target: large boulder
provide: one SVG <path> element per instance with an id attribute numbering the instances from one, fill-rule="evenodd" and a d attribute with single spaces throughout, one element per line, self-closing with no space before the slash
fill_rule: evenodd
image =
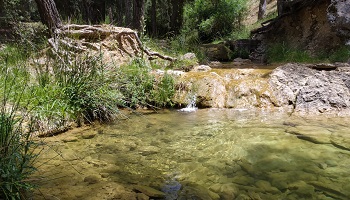
<path id="1" fill-rule="evenodd" d="M 201 49 L 205 54 L 210 61 L 229 61 L 231 58 L 232 51 L 223 43 L 218 43 L 220 44 L 206 44 L 202 45 Z"/>
<path id="2" fill-rule="evenodd" d="M 173 100 L 179 105 L 188 105 L 194 95 L 196 98 L 196 103 L 198 107 L 230 108 L 234 108 L 238 109 L 259 107 L 260 108 L 266 108 L 273 107 L 272 101 L 270 100 L 271 94 L 268 85 L 268 79 L 266 75 L 272 70 L 266 69 L 267 70 L 259 69 L 232 69 L 228 70 L 199 70 L 186 73 L 179 77 L 177 87 L 178 89 Z"/>
<path id="3" fill-rule="evenodd" d="M 325 113 L 344 115 L 350 115 L 350 65 L 346 64 L 323 65 L 297 64 L 287 64 L 277 68 L 271 73 L 269 83 L 275 99 L 274 104 L 278 106 L 293 105 L 295 112 L 302 113 Z M 336 68 L 336 70 L 319 70 L 326 66 Z"/>

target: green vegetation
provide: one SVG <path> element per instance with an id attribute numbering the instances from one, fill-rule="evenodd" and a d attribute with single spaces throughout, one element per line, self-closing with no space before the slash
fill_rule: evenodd
<path id="1" fill-rule="evenodd" d="M 312 62 L 314 59 L 305 51 L 300 50 L 296 48 L 293 48 L 288 45 L 284 43 L 275 43 L 277 44 L 273 44 L 268 47 L 268 52 L 267 54 L 268 58 L 267 58 L 269 62 L 304 62 L 302 63 Z"/>
<path id="2" fill-rule="evenodd" d="M 33 152 L 36 146 L 32 137 L 33 128 L 31 125 L 31 120 L 27 110 L 23 109 L 28 102 L 25 95 L 25 91 L 27 87 L 28 79 L 28 74 L 23 67 L 11 67 L 6 63 L 11 59 L 9 59 L 0 64 L 0 93 L 1 97 L 0 114 L 0 199 L 24 199 L 25 191 L 33 188 L 33 185 L 27 180 L 34 171 L 33 162 L 37 155 Z"/>
<path id="3" fill-rule="evenodd" d="M 350 57 L 350 47 L 348 46 L 343 46 L 331 52 L 329 56 L 327 56 L 329 61 L 332 62 L 347 62 Z"/>
<path id="4" fill-rule="evenodd" d="M 307 51 L 292 47 L 289 45 L 285 43 L 276 43 L 269 46 L 267 54 L 268 58 L 267 58 L 269 62 L 281 63 L 284 62 L 297 62 L 304 63 L 327 62 L 345 62 L 349 59 L 350 55 L 350 49 L 348 46 L 344 46 L 340 47 L 332 52 L 326 53 L 321 52 L 316 55 L 312 55 L 309 53 Z"/>
<path id="5" fill-rule="evenodd" d="M 33 111 L 41 118 L 49 118 L 51 119 L 59 117 L 61 119 L 56 119 L 63 123 L 68 119 L 73 119 L 80 123 L 80 120 L 91 121 L 98 119 L 103 121 L 112 119 L 118 110 L 116 101 L 120 94 L 111 90 L 110 86 L 113 80 L 106 74 L 102 60 L 102 55 L 79 55 L 73 58 L 66 56 L 61 60 L 56 59 L 49 63 L 47 63 L 47 67 L 43 69 L 40 65 L 36 67 L 36 75 L 38 86 L 34 87 L 32 92 L 36 94 L 36 99 L 32 101 Z"/>
<path id="6" fill-rule="evenodd" d="M 175 83 L 173 77 L 168 74 L 157 74 L 151 73 L 152 67 L 140 58 L 122 67 L 118 67 L 104 63 L 102 59 L 102 54 L 94 55 L 85 54 L 73 56 L 63 55 L 59 58 L 55 57 L 42 64 L 31 61 L 21 48 L 6 44 L 0 54 L 0 97 L 2 101 L 0 113 L 0 199 L 22 199 L 25 191 L 33 187 L 27 180 L 29 175 L 35 170 L 32 165 L 36 156 L 33 152 L 35 145 L 31 137 L 32 132 L 58 128 L 66 125 L 70 122 L 83 123 L 89 123 L 95 120 L 106 121 L 111 120 L 119 114 L 119 108 L 133 108 L 146 107 L 155 109 L 167 106 L 173 106 L 172 97 L 175 92 Z M 24 124 L 28 126 L 24 131 Z M 36 56 L 31 54 L 31 58 Z"/>
<path id="7" fill-rule="evenodd" d="M 133 108 L 142 107 L 150 107 L 154 108 L 156 107 L 173 106 L 171 99 L 175 92 L 175 83 L 173 77 L 167 74 L 162 75 L 164 76 L 155 75 L 150 73 L 151 68 L 147 67 L 143 60 L 136 59 L 129 65 L 120 68 L 116 70 L 118 78 L 115 83 L 122 95 L 122 99 L 123 105 L 129 107 Z"/>
<path id="8" fill-rule="evenodd" d="M 246 1 L 244 0 L 235 1 L 231 0 L 210 1 L 206 0 L 196 0 L 192 3 L 187 3 L 184 9 L 184 21 L 183 34 L 198 33 L 199 40 L 202 41 L 210 42 L 217 38 L 220 38 L 228 35 L 232 33 L 235 28 L 239 28 L 245 12 L 246 10 Z"/>
<path id="9" fill-rule="evenodd" d="M 151 68 L 141 59 L 136 59 L 128 65 L 121 67 L 107 66 L 102 60 L 102 54 L 98 55 L 81 55 L 73 58 L 65 57 L 63 61 L 56 59 L 46 65 L 49 67 L 36 66 L 36 70 L 37 86 L 33 87 L 31 92 L 35 94 L 36 98 L 31 101 L 32 110 L 36 117 L 42 120 L 48 119 L 58 124 L 63 125 L 68 121 L 75 121 L 79 124 L 83 122 L 90 122 L 94 120 L 106 121 L 111 120 L 118 115 L 120 107 L 124 108 L 153 107 L 172 106 L 171 98 L 174 93 L 174 81 L 172 77 L 166 74 L 158 77 L 150 73 Z"/>

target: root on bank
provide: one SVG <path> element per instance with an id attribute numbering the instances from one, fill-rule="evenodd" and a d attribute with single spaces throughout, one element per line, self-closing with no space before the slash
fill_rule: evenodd
<path id="1" fill-rule="evenodd" d="M 80 53 L 90 51 L 108 53 L 109 57 L 113 59 L 114 56 L 142 57 L 145 53 L 149 59 L 154 59 L 158 58 L 174 62 L 176 58 L 164 55 L 158 52 L 152 51 L 143 45 L 140 39 L 135 31 L 131 29 L 122 27 L 118 27 L 110 25 L 83 25 L 69 24 L 55 30 L 54 37 L 50 38 L 49 42 L 55 55 L 60 55 L 68 53 Z"/>

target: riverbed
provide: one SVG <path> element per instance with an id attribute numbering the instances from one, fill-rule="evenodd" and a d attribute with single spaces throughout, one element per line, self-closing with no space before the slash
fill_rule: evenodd
<path id="1" fill-rule="evenodd" d="M 350 150 L 333 142 L 339 139 L 346 143 L 350 135 L 347 118 L 339 118 L 290 116 L 287 112 L 256 109 L 200 109 L 193 112 L 182 112 L 166 110 L 148 114 L 135 114 L 107 125 L 97 126 L 87 129 L 79 129 L 43 140 L 42 152 L 36 163 L 39 172 L 35 175 L 39 189 L 35 190 L 35 199 L 146 199 L 150 196 L 155 199 L 150 192 L 158 191 L 161 199 L 228 199 L 299 199 L 348 199 L 350 195 Z M 298 134 L 306 131 L 306 135 Z M 325 138 L 331 138 L 329 143 Z M 312 132 L 312 137 L 307 135 Z"/>

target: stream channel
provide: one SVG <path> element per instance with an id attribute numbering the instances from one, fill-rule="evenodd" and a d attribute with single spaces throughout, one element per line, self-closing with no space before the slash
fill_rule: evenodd
<path id="1" fill-rule="evenodd" d="M 36 176 L 42 178 L 38 182 L 40 188 L 35 191 L 35 199 L 148 199 L 145 194 L 157 196 L 150 191 L 136 194 L 135 185 L 146 186 L 163 192 L 165 196 L 159 199 L 269 199 L 350 199 L 350 151 L 330 144 L 316 144 L 288 133 L 288 128 L 301 129 L 310 131 L 348 134 L 348 119 L 342 118 L 315 117 L 309 118 L 290 116 L 282 112 L 266 112 L 259 110 L 227 109 L 200 109 L 194 112 L 163 111 L 158 113 L 133 115 L 126 119 L 117 121 L 111 124 L 86 130 L 77 130 L 52 137 L 43 139 L 45 144 L 37 163 L 39 171 Z"/>

